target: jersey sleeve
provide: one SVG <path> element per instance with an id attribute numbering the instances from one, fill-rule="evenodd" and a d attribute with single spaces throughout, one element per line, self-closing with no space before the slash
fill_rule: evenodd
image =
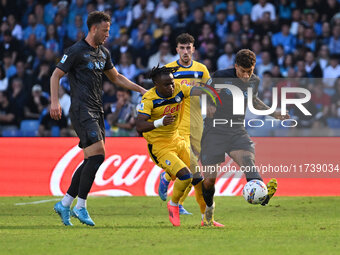
<path id="1" fill-rule="evenodd" d="M 77 53 L 75 49 L 71 47 L 67 49 L 66 49 L 64 54 L 62 58 L 58 64 L 57 63 L 57 67 L 66 73 L 70 71 L 73 66 L 75 65 L 77 58 Z"/>
<path id="2" fill-rule="evenodd" d="M 106 63 L 105 61 L 104 71 L 109 70 L 113 68 L 113 65 L 110 52 L 104 47 L 102 48 L 104 48 L 104 52 L 106 55 Z"/>
<path id="3" fill-rule="evenodd" d="M 189 97 L 191 93 L 191 91 L 193 87 L 193 86 L 188 85 L 184 84 L 179 85 L 181 86 L 181 91 L 182 91 L 185 98 Z"/>
<path id="4" fill-rule="evenodd" d="M 208 83 L 208 82 L 210 79 L 210 75 L 208 69 L 207 70 L 206 66 L 203 67 L 203 71 L 202 82 L 204 83 Z"/>
<path id="5" fill-rule="evenodd" d="M 143 97 L 141 102 L 138 107 L 138 113 L 141 114 L 149 116 L 151 116 L 152 108 L 153 110 L 153 105 L 152 100 L 148 99 L 144 97 Z"/>

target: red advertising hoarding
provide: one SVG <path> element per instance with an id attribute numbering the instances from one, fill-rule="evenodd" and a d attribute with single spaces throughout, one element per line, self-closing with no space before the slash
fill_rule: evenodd
<path id="1" fill-rule="evenodd" d="M 252 138 L 256 145 L 256 165 L 260 167 L 264 178 L 278 177 L 279 185 L 277 195 L 286 196 L 325 196 L 340 195 L 340 138 L 311 137 L 305 138 L 273 138 Z M 77 145 L 78 138 L 0 138 L 0 196 L 17 196 L 62 195 L 66 192 L 73 173 L 83 159 L 83 153 Z M 105 161 L 98 170 L 94 184 L 91 190 L 91 195 L 128 196 L 152 196 L 157 195 L 158 179 L 159 174 L 162 170 L 153 163 L 148 155 L 146 143 L 143 138 L 106 138 L 106 152 Z M 240 195 L 246 180 L 239 171 L 235 173 L 220 173 L 216 185 L 216 195 Z M 236 166 L 228 157 L 222 166 Z"/>

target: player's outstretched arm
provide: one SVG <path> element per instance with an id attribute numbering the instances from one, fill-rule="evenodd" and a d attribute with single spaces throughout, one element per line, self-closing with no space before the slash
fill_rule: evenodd
<path id="1" fill-rule="evenodd" d="M 214 98 L 218 97 L 217 96 L 214 92 L 213 94 L 212 92 L 209 88 L 197 87 L 192 87 L 190 94 L 190 96 L 200 96 L 204 94 L 208 95 Z"/>
<path id="2" fill-rule="evenodd" d="M 136 120 L 136 128 L 137 132 L 141 133 L 143 132 L 147 132 L 160 127 L 169 125 L 173 123 L 175 119 L 175 117 L 169 114 L 169 115 L 164 116 L 161 118 L 152 122 L 151 122 L 147 120 L 151 117 L 150 116 L 143 114 L 139 113 Z"/>
<path id="3" fill-rule="evenodd" d="M 253 98 L 253 102 L 254 108 L 256 108 L 258 110 L 267 110 L 271 108 L 268 106 L 257 97 L 259 96 L 254 96 Z M 283 120 L 291 118 L 290 117 L 290 116 L 287 112 L 285 115 L 281 115 L 281 113 L 280 111 L 276 111 L 269 116 L 271 116 L 277 119 Z"/>
<path id="4" fill-rule="evenodd" d="M 50 115 L 52 119 L 59 120 L 61 119 L 62 112 L 61 107 L 59 103 L 59 98 L 58 94 L 59 88 L 59 82 L 61 77 L 65 75 L 65 72 L 58 68 L 56 68 L 53 73 L 50 79 L 50 84 L 51 100 Z"/>
<path id="5" fill-rule="evenodd" d="M 113 67 L 114 68 L 104 71 L 105 75 L 109 78 L 111 82 L 115 83 L 117 85 L 130 90 L 133 90 L 142 94 L 143 95 L 145 94 L 147 90 L 131 81 L 124 76 L 118 73 L 118 71 Z"/>

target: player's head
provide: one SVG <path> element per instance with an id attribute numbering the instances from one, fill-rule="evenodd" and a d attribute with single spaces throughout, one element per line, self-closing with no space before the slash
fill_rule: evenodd
<path id="1" fill-rule="evenodd" d="M 249 80 L 252 75 L 253 74 L 256 62 L 256 57 L 255 53 L 248 49 L 243 49 L 239 51 L 238 51 L 235 58 L 235 64 L 236 74 L 238 78 L 239 78 L 245 82 Z"/>
<path id="2" fill-rule="evenodd" d="M 163 97 L 170 97 L 173 95 L 174 89 L 174 78 L 173 73 L 177 71 L 179 67 L 164 67 L 166 66 L 161 67 L 157 66 L 152 69 L 149 75 L 153 82 L 156 88 L 158 93 Z"/>
<path id="3" fill-rule="evenodd" d="M 176 39 L 176 46 L 177 44 L 176 50 L 179 55 L 181 63 L 185 65 L 189 65 L 190 64 L 192 60 L 192 56 L 195 50 L 194 43 L 195 42 L 194 37 L 187 33 L 181 33 Z"/>
<path id="4" fill-rule="evenodd" d="M 95 11 L 89 14 L 87 21 L 87 23 L 89 34 L 93 39 L 93 40 L 96 45 L 100 45 L 104 43 L 106 39 L 109 35 L 109 32 L 111 23 L 111 19 L 109 15 L 103 12 Z"/>

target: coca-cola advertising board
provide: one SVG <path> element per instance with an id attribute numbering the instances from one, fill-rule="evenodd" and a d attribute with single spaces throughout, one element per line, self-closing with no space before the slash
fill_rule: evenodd
<path id="1" fill-rule="evenodd" d="M 277 177 L 279 185 L 277 195 L 286 196 L 331 196 L 340 195 L 340 138 L 315 137 L 301 138 L 273 138 L 252 138 L 256 145 L 256 165 L 264 178 L 265 183 L 269 178 Z M 83 158 L 82 150 L 77 146 L 78 138 L 0 138 L 0 196 L 28 196 L 63 195 L 67 189 L 74 172 L 82 162 Z M 100 166 L 91 190 L 91 195 L 124 196 L 156 196 L 159 179 L 159 175 L 162 170 L 153 163 L 148 153 L 146 141 L 142 138 L 106 138 L 106 154 L 104 163 Z M 216 183 L 216 195 L 223 195 L 227 196 L 240 195 L 246 181 L 239 167 L 228 157 L 218 170 L 218 177 Z M 171 194 L 172 187 L 168 190 Z"/>

